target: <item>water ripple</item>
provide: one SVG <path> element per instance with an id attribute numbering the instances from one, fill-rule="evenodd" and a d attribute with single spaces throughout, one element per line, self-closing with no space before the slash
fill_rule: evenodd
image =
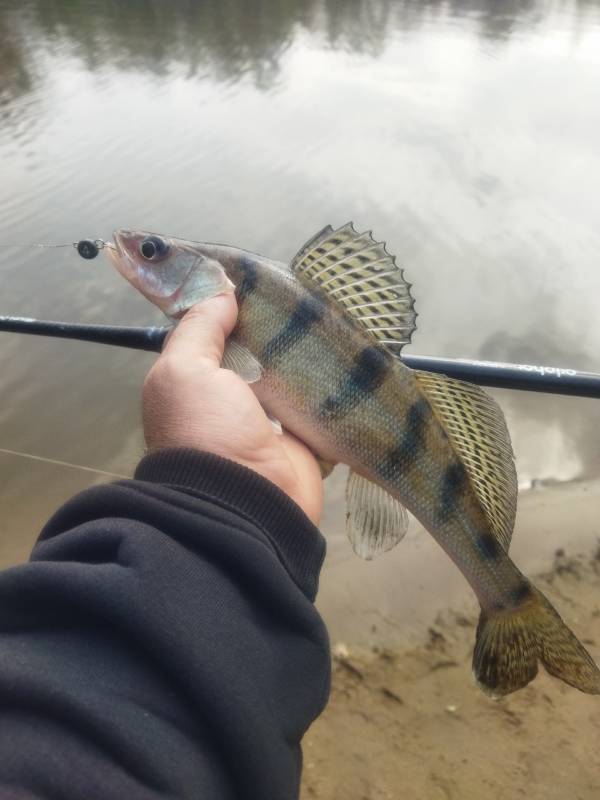
<path id="1" fill-rule="evenodd" d="M 599 293 L 600 209 L 596 196 L 600 178 L 600 8 L 593 2 L 566 3 L 414 2 L 309 0 L 299 6 L 279 3 L 153 1 L 103 4 L 0 0 L 0 241 L 73 241 L 83 237 L 108 237 L 115 227 L 128 226 L 173 232 L 189 238 L 229 241 L 286 260 L 322 225 L 352 219 L 388 241 L 412 280 L 420 314 L 413 352 L 511 359 L 528 352 L 531 361 L 559 361 L 599 370 L 600 336 L 596 308 Z M 0 427 L 18 449 L 43 443 L 48 456 L 81 463 L 101 463 L 82 451 L 94 448 L 102 418 L 110 425 L 102 442 L 105 459 L 139 423 L 137 391 L 126 372 L 139 356 L 2 335 L 3 407 Z M 74 320 L 155 322 L 158 315 L 100 259 L 83 263 L 73 251 L 0 250 L 4 312 Z M 561 458 L 569 475 L 596 468 L 585 441 L 599 424 L 589 405 L 537 403 L 537 418 L 526 398 L 503 399 L 510 416 L 518 456 L 528 476 L 558 470 Z M 73 387 L 62 412 L 51 415 L 47 396 L 58 385 Z M 552 431 L 552 457 L 544 453 L 538 438 L 545 425 Z M 110 405 L 125 381 L 118 412 Z M 141 383 L 142 367 L 130 373 Z"/>

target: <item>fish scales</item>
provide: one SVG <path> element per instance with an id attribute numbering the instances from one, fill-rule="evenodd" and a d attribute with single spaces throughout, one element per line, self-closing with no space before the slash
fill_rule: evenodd
<path id="1" fill-rule="evenodd" d="M 374 349 L 371 341 L 339 311 L 274 269 L 254 264 L 259 276 L 251 293 L 243 298 L 235 337 L 253 353 L 263 353 L 262 398 L 286 426 L 328 460 L 345 462 L 361 475 L 387 488 L 390 494 L 403 502 L 435 537 L 469 579 L 481 603 L 493 607 L 508 605 L 524 580 L 500 548 L 493 548 L 494 541 L 475 495 L 465 479 L 461 484 L 448 480 L 449 471 L 456 469 L 456 456 L 446 434 L 408 368 L 383 350 L 375 368 L 369 358 L 361 382 L 360 357 Z M 348 413 L 336 413 L 326 401 L 347 394 Z M 227 272 L 234 284 L 244 283 L 239 264 L 234 262 Z M 370 386 L 370 376 L 379 369 L 382 378 Z M 302 412 L 289 418 L 290 407 Z M 316 313 L 306 298 L 321 307 Z M 285 349 L 269 347 L 273 343 L 285 344 Z M 296 320 L 292 337 L 289 320 Z"/>
<path id="2" fill-rule="evenodd" d="M 326 463 L 346 463 L 351 470 L 347 488 L 349 535 L 365 554 L 391 547 L 403 536 L 401 504 L 407 507 L 452 558 L 474 590 L 482 608 L 472 664 L 478 684 L 489 694 L 504 695 L 526 685 L 536 674 L 539 660 L 550 673 L 585 692 L 600 694 L 600 672 L 590 656 L 542 594 L 521 573 L 508 556 L 516 505 L 516 476 L 510 442 L 501 410 L 481 389 L 443 377 L 410 371 L 396 356 L 410 338 L 415 320 L 410 287 L 383 244 L 348 224 L 336 231 L 325 227 L 299 251 L 289 267 L 244 250 L 124 230 L 115 233 L 115 249 L 108 253 L 123 276 L 174 319 L 195 303 L 235 288 L 240 313 L 232 337 L 238 350 L 231 367 L 254 382 L 255 393 L 267 411 L 313 450 Z"/>

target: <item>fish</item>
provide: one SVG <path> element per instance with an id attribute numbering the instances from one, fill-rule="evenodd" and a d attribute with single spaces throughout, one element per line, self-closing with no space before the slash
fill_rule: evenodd
<path id="1" fill-rule="evenodd" d="M 312 237 L 287 264 L 233 246 L 198 242 L 136 230 L 117 230 L 108 255 L 121 275 L 174 321 L 195 304 L 224 292 L 236 292 L 239 318 L 225 349 L 222 366 L 235 372 L 250 383 L 267 414 L 309 446 L 327 471 L 340 462 L 350 467 L 346 490 L 348 536 L 355 551 L 367 560 L 394 547 L 405 535 L 410 511 L 457 565 L 474 592 L 481 608 L 472 662 L 476 682 L 487 694 L 498 698 L 524 687 L 536 676 L 540 662 L 547 672 L 585 693 L 600 694 L 600 669 L 545 596 L 521 573 L 509 555 L 517 504 L 517 476 L 509 432 L 499 404 L 479 387 L 441 375 L 410 370 L 399 357 L 416 329 L 416 313 L 410 285 L 384 243 L 348 223 L 336 229 L 329 225 Z"/>

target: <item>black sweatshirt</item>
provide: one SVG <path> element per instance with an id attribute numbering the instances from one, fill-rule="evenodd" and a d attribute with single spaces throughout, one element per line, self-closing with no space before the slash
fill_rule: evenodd
<path id="1" fill-rule="evenodd" d="M 329 693 L 330 661 L 327 634 L 313 604 L 325 544 L 320 534 L 295 503 L 265 479 L 237 464 L 201 452 L 171 449 L 143 458 L 134 480 L 94 487 L 73 498 L 55 514 L 43 531 L 27 564 L 0 572 L 0 799 L 88 800 L 177 798 L 279 800 L 298 797 L 301 768 L 300 738 L 325 704 Z"/>

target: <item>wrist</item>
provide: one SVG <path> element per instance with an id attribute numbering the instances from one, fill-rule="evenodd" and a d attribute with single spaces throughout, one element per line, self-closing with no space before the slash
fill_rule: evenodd
<path id="1" fill-rule="evenodd" d="M 325 540 L 298 504 L 268 479 L 241 464 L 213 454 L 188 448 L 167 448 L 149 453 L 140 461 L 134 476 L 135 480 L 159 484 L 189 493 L 234 511 L 255 524 L 266 534 L 298 585 L 310 587 L 305 591 L 313 600 L 317 586 L 317 576 L 325 554 Z"/>

